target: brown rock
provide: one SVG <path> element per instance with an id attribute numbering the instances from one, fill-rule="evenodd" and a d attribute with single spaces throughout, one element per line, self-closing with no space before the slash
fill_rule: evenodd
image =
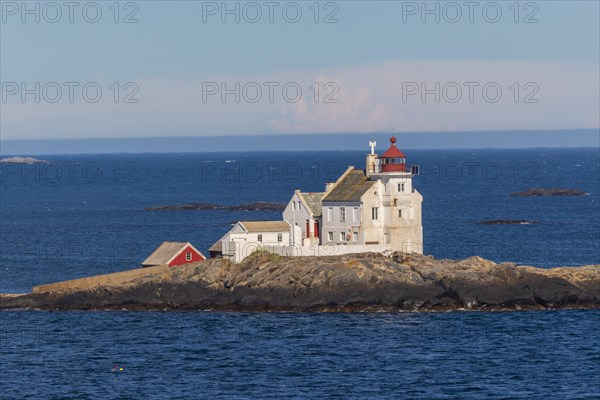
<path id="1" fill-rule="evenodd" d="M 363 254 L 314 258 L 306 257 L 272 257 L 266 254 L 252 256 L 239 264 L 233 264 L 219 258 L 171 269 L 166 274 L 140 278 L 118 287 L 101 287 L 86 291 L 42 293 L 0 297 L 0 308 L 85 309 L 161 309 L 286 310 L 347 311 L 370 310 L 443 310 L 470 309 L 489 310 L 530 308 L 538 309 L 574 307 L 600 307 L 600 265 L 546 269 L 515 265 L 511 263 L 497 264 L 479 257 L 473 257 L 460 261 L 436 260 L 429 256 L 395 253 L 388 256 L 373 254 Z"/>

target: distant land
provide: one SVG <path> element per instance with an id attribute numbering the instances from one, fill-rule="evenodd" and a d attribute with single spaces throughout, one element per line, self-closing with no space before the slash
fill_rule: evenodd
<path id="1" fill-rule="evenodd" d="M 174 153 L 195 152 L 270 151 L 363 150 L 367 151 L 369 140 L 376 140 L 380 146 L 385 145 L 392 132 L 372 133 L 302 134 L 268 135 L 207 136 L 183 137 L 173 136 L 157 137 L 64 139 L 0 140 L 0 155 L 82 154 L 127 153 Z M 461 149 L 504 148 L 508 149 L 546 147 L 557 148 L 600 147 L 600 129 L 569 129 L 563 130 L 489 131 L 449 132 L 397 132 L 399 147 L 403 149 Z"/>

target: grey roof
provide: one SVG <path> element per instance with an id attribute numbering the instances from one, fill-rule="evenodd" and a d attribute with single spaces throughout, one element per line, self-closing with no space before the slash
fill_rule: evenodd
<path id="1" fill-rule="evenodd" d="M 371 188 L 376 181 L 367 180 L 368 178 L 363 170 L 359 170 L 353 169 L 346 174 L 341 181 L 338 181 L 330 192 L 323 198 L 322 202 L 358 202 L 366 191 Z"/>
<path id="2" fill-rule="evenodd" d="M 208 250 L 210 251 L 221 252 L 222 250 L 222 242 L 223 241 L 219 240 L 211 246 Z"/>
<path id="3" fill-rule="evenodd" d="M 290 227 L 288 223 L 284 221 L 238 221 L 248 232 L 285 232 L 289 231 Z"/>
<path id="4" fill-rule="evenodd" d="M 185 246 L 189 244 L 186 242 L 164 242 L 144 261 L 143 261 L 142 265 L 163 265 L 167 263 L 173 256 Z"/>
<path id="5" fill-rule="evenodd" d="M 299 194 L 308 206 L 310 211 L 314 217 L 318 217 L 322 216 L 322 200 L 325 194 L 324 192 L 322 193 L 313 192 L 305 193 L 300 192 Z"/>

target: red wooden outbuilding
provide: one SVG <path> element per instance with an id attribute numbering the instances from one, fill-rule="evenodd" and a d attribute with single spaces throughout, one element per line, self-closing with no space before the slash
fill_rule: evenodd
<path id="1" fill-rule="evenodd" d="M 202 261 L 207 258 L 189 242 L 163 242 L 141 265 L 145 267 L 157 266 L 164 265 L 169 267 L 173 267 Z"/>

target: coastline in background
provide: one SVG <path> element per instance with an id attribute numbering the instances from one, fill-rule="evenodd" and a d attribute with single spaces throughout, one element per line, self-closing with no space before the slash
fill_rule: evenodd
<path id="1" fill-rule="evenodd" d="M 185 136 L 123 138 L 0 140 L 0 154 L 5 155 L 87 154 L 120 153 L 170 153 L 262 151 L 310 151 L 335 149 L 343 151 L 364 149 L 370 140 L 378 140 L 382 145 L 387 142 L 390 132 L 373 133 L 304 134 L 290 135 L 255 135 L 183 137 Z M 567 148 L 600 147 L 600 129 L 564 129 L 555 130 L 482 131 L 456 132 L 420 132 L 396 133 L 399 145 L 402 149 L 463 149 L 502 148 L 506 149 L 525 148 Z"/>

